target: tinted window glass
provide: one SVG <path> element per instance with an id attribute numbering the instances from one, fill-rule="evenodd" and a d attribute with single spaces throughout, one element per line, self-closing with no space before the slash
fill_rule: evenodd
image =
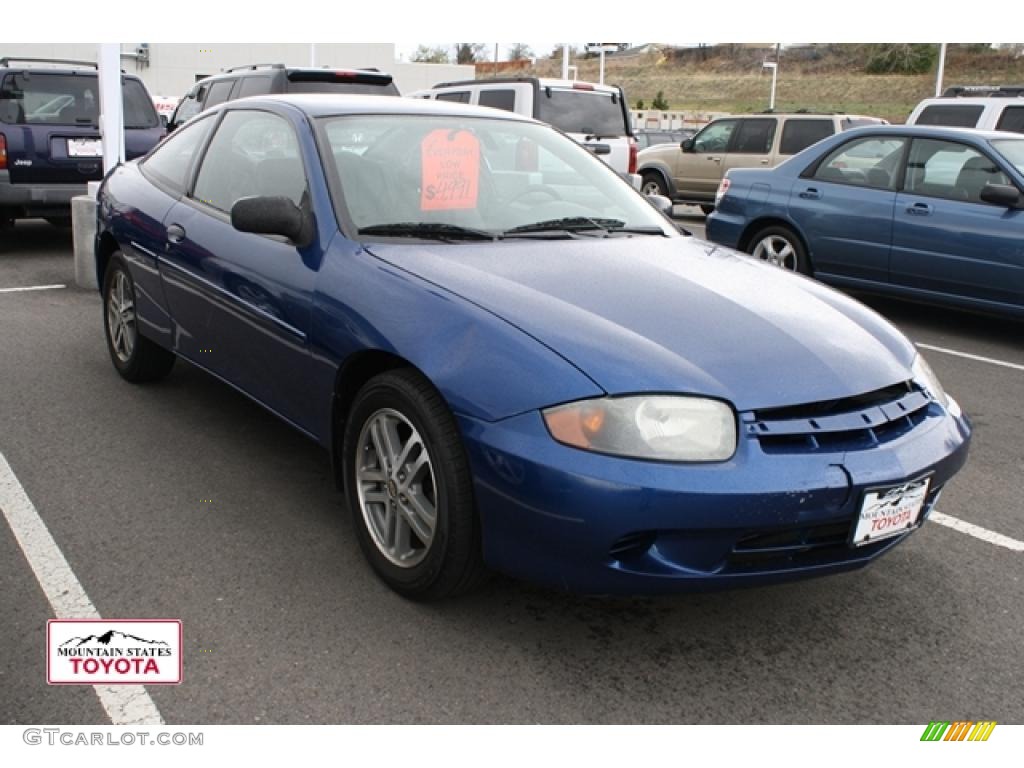
<path id="1" fill-rule="evenodd" d="M 287 93 L 337 93 L 394 96 L 400 95 L 396 86 L 392 83 L 385 85 L 379 85 L 364 83 L 337 82 L 297 81 L 287 81 Z"/>
<path id="2" fill-rule="evenodd" d="M 41 72 L 19 72 L 6 74 L 0 87 L 0 121 L 15 124 L 38 124 L 94 126 L 98 124 L 99 108 L 99 94 L 98 81 L 95 74 L 70 75 Z M 149 128 L 159 125 L 158 116 L 142 84 L 137 80 L 123 79 L 123 94 L 125 128 Z"/>
<path id="3" fill-rule="evenodd" d="M 265 76 L 242 77 L 239 89 L 238 98 L 249 96 L 267 94 L 271 93 L 272 78 Z"/>
<path id="4" fill-rule="evenodd" d="M 996 127 L 998 130 L 1009 131 L 1024 133 L 1024 107 L 1016 106 L 1011 107 L 1006 107 L 1001 115 Z"/>
<path id="5" fill-rule="evenodd" d="M 500 109 L 507 111 L 514 111 L 515 107 L 515 90 L 507 89 L 497 90 L 489 89 L 480 91 L 478 105 Z"/>
<path id="6" fill-rule="evenodd" d="M 697 134 L 694 140 L 694 150 L 699 153 L 724 152 L 728 147 L 732 134 L 736 127 L 738 120 L 721 120 L 709 124 Z"/>
<path id="7" fill-rule="evenodd" d="M 915 123 L 921 125 L 933 125 L 953 127 L 975 127 L 983 110 L 983 106 L 961 105 L 947 105 L 930 105 L 923 110 Z"/>
<path id="8" fill-rule="evenodd" d="M 143 171 L 179 194 L 185 193 L 190 170 L 197 152 L 202 145 L 214 122 L 212 118 L 205 118 L 167 137 L 148 157 L 142 164 Z"/>
<path id="9" fill-rule="evenodd" d="M 820 180 L 881 189 L 894 188 L 894 182 L 906 140 L 902 138 L 868 137 L 848 142 L 833 150 L 817 168 L 814 177 Z"/>
<path id="10" fill-rule="evenodd" d="M 172 116 L 171 122 L 175 125 L 179 125 L 187 121 L 196 115 L 201 111 L 201 103 L 202 99 L 205 94 L 206 86 L 201 86 L 184 98 Z"/>
<path id="11" fill-rule="evenodd" d="M 621 104 L 616 96 L 614 102 L 611 94 L 593 91 L 558 89 L 551 89 L 549 97 L 546 89 L 541 88 L 537 95 L 537 118 L 567 133 L 575 133 L 605 137 L 616 137 L 628 134 L 626 119 Z"/>
<path id="12" fill-rule="evenodd" d="M 436 100 L 463 103 L 469 103 L 470 97 L 469 91 L 457 91 L 453 92 L 440 93 L 436 96 Z"/>
<path id="13" fill-rule="evenodd" d="M 832 120 L 791 119 L 786 121 L 783 130 L 780 145 L 779 154 L 786 155 L 792 155 L 833 134 L 834 130 Z"/>
<path id="14" fill-rule="evenodd" d="M 286 120 L 270 113 L 256 111 L 236 110 L 226 114 L 210 144 L 198 173 L 192 197 L 227 213 L 238 199 L 249 196 L 287 196 L 297 205 L 301 204 L 306 187 L 304 168 L 294 132 Z"/>
<path id="15" fill-rule="evenodd" d="M 974 149 L 962 144 L 944 141 L 915 139 L 912 144 L 906 172 L 905 192 L 962 201 L 980 203 L 980 193 L 986 184 L 1010 184 L 1009 179 L 998 169 L 993 161 Z"/>
<path id="16" fill-rule="evenodd" d="M 207 99 L 205 104 L 205 108 L 210 108 L 226 101 L 236 81 L 232 79 L 215 82 L 211 85 Z"/>
<path id="17" fill-rule="evenodd" d="M 730 151 L 741 154 L 770 154 L 776 128 L 777 120 L 773 119 L 746 119 L 741 121 L 737 138 L 733 147 Z"/>

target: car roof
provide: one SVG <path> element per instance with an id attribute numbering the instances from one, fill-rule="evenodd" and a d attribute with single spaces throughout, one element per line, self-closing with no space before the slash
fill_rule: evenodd
<path id="1" fill-rule="evenodd" d="M 885 125 L 865 126 L 854 128 L 837 135 L 847 137 L 862 134 L 893 134 L 933 138 L 989 140 L 1000 139 L 1011 139 L 1024 140 L 1024 135 L 1009 132 L 992 130 L 982 130 L 970 128 L 939 126 L 928 126 L 912 124 L 901 124 L 899 125 Z"/>
<path id="2" fill-rule="evenodd" d="M 98 76 L 98 70 L 91 66 L 86 65 L 69 67 L 37 66 L 39 65 L 30 66 L 11 64 L 0 66 L 0 72 L 29 72 L 33 74 L 46 74 L 65 75 L 90 76 L 94 77 Z M 140 79 L 137 75 L 123 71 L 121 73 L 122 78 L 139 80 Z"/>
<path id="3" fill-rule="evenodd" d="M 472 116 L 523 122 L 537 122 L 529 118 L 503 110 L 458 103 L 395 96 L 352 94 L 311 94 L 280 94 L 249 97 L 217 105 L 214 109 L 235 108 L 239 106 L 278 105 L 290 105 L 312 118 L 351 114 L 437 115 Z"/>
<path id="4" fill-rule="evenodd" d="M 574 86 L 584 86 L 575 89 L 582 92 L 593 91 L 605 93 L 617 93 L 621 90 L 618 86 L 587 81 L 539 77 L 500 77 L 494 78 L 440 82 L 423 91 L 428 92 L 444 88 L 497 85 L 522 83 L 537 84 L 540 88 L 548 87 L 570 89 L 574 89 Z"/>

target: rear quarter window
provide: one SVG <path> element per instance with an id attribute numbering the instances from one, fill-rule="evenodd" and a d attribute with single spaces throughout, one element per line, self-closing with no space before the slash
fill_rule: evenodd
<path id="1" fill-rule="evenodd" d="M 605 137 L 616 137 L 630 135 L 622 105 L 616 94 L 595 91 L 541 88 L 538 94 L 537 118 L 567 133 L 594 135 Z"/>
<path id="2" fill-rule="evenodd" d="M 810 146 L 834 133 L 834 128 L 832 120 L 792 119 L 785 122 L 780 142 L 779 155 L 791 155 L 799 153 Z"/>
<path id="3" fill-rule="evenodd" d="M 482 106 L 500 109 L 511 112 L 515 111 L 515 91 L 510 89 L 488 89 L 479 91 L 478 104 Z"/>
<path id="4" fill-rule="evenodd" d="M 1024 106 L 1009 106 L 1004 109 L 996 126 L 997 130 L 1010 131 L 1020 133 L 1024 133 Z"/>
<path id="5" fill-rule="evenodd" d="M 930 105 L 924 108 L 914 123 L 920 125 L 930 125 L 952 127 L 965 127 L 972 128 L 976 126 L 983 111 L 983 106 L 969 105 L 944 104 L 940 105 Z"/>

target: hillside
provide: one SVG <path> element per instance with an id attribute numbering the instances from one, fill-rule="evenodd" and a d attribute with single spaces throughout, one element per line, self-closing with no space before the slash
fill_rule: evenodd
<path id="1" fill-rule="evenodd" d="M 761 70 L 760 63 L 772 51 L 744 46 L 718 46 L 712 49 L 652 53 L 626 57 L 608 56 L 605 81 L 623 86 L 631 107 L 641 98 L 649 108 L 658 91 L 662 91 L 671 109 L 698 112 L 752 112 L 767 109 L 771 82 L 770 70 Z M 903 122 L 917 102 L 934 94 L 935 65 L 926 74 L 866 74 L 868 55 L 864 46 L 831 44 L 782 51 L 775 106 L 778 111 L 802 109 L 856 113 L 883 117 L 893 122 Z M 987 49 L 979 45 L 951 45 L 947 57 L 944 84 L 1024 84 L 1024 59 L 1006 51 Z M 538 59 L 534 65 L 525 67 L 517 73 L 560 77 L 561 59 Z M 578 58 L 571 62 L 579 67 L 579 79 L 598 80 L 598 59 Z"/>

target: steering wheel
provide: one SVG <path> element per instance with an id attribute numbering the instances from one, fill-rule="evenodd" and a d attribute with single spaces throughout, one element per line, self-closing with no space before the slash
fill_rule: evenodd
<path id="1" fill-rule="evenodd" d="M 552 187 L 547 185 L 528 186 L 526 189 L 512 196 L 507 202 L 509 204 L 517 203 L 522 199 L 531 195 L 538 194 L 542 194 L 547 196 L 554 200 L 559 201 L 563 200 L 562 196 Z"/>

